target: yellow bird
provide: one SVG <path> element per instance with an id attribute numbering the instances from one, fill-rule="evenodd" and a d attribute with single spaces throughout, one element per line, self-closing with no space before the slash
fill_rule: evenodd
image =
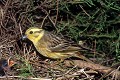
<path id="1" fill-rule="evenodd" d="M 70 57 L 75 57 L 85 60 L 89 62 L 92 62 L 84 56 L 80 54 L 80 51 L 85 49 L 79 45 L 72 43 L 74 42 L 68 41 L 65 39 L 61 37 L 56 36 L 58 35 L 53 34 L 50 32 L 46 31 L 43 29 L 35 27 L 30 27 L 30 28 L 26 30 L 25 35 L 30 41 L 32 41 L 37 51 L 42 55 L 46 57 L 54 59 L 58 59 L 63 60 Z"/>

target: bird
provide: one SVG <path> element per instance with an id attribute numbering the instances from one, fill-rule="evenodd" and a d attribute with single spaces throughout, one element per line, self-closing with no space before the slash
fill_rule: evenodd
<path id="1" fill-rule="evenodd" d="M 0 61 L 0 76 L 4 76 L 6 74 L 4 73 L 10 70 L 10 69 L 15 63 L 12 59 L 11 61 L 9 57 L 9 59 L 1 58 Z"/>
<path id="2" fill-rule="evenodd" d="M 86 61 L 88 62 L 92 62 L 92 61 L 81 54 L 80 51 L 85 50 L 85 48 L 79 45 L 72 41 L 70 41 L 66 39 L 64 37 L 56 36 L 58 35 L 54 34 L 53 33 L 48 31 L 41 28 L 35 27 L 32 27 L 28 28 L 25 32 L 25 36 L 24 34 L 23 39 L 27 38 L 28 39 L 32 42 L 38 52 L 42 55 L 49 58 L 54 59 L 61 59 L 59 60 L 63 61 L 68 58 L 72 57 L 76 57 Z"/>

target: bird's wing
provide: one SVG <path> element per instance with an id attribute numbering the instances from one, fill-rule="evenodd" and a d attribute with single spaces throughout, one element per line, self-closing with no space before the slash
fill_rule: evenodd
<path id="1" fill-rule="evenodd" d="M 64 52 L 68 51 L 66 52 L 72 51 L 76 51 L 80 50 L 80 47 L 71 45 L 74 43 L 72 42 L 70 42 L 66 40 L 65 39 L 52 34 L 48 34 L 47 38 L 48 36 L 49 38 L 48 49 L 54 52 Z"/>

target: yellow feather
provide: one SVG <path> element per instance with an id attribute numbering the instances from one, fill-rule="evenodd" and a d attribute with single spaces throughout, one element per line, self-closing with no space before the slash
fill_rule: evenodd
<path id="1" fill-rule="evenodd" d="M 31 40 L 39 53 L 46 57 L 54 59 L 65 59 L 71 57 L 77 57 L 90 62 L 91 61 L 79 53 L 79 49 L 82 49 L 79 47 L 77 47 L 73 45 L 68 41 L 57 36 L 52 34 L 52 33 L 46 31 L 42 29 L 36 27 L 32 27 L 30 28 L 27 30 L 26 30 L 25 34 L 29 40 Z M 61 50 L 58 50 L 59 49 Z"/>

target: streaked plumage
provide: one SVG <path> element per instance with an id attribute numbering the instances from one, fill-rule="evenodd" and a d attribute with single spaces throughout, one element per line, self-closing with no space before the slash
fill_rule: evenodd
<path id="1" fill-rule="evenodd" d="M 79 45 L 73 43 L 73 42 L 65 40 L 64 38 L 59 37 L 54 34 L 53 34 L 50 32 L 48 32 L 42 29 L 36 27 L 32 27 L 30 28 L 27 30 L 26 30 L 25 34 L 28 39 L 32 41 L 35 47 L 39 53 L 46 57 L 54 59 L 59 59 L 63 60 L 70 57 L 77 57 L 90 62 L 90 60 L 85 57 L 82 55 L 81 55 L 79 51 L 85 49 Z"/>

